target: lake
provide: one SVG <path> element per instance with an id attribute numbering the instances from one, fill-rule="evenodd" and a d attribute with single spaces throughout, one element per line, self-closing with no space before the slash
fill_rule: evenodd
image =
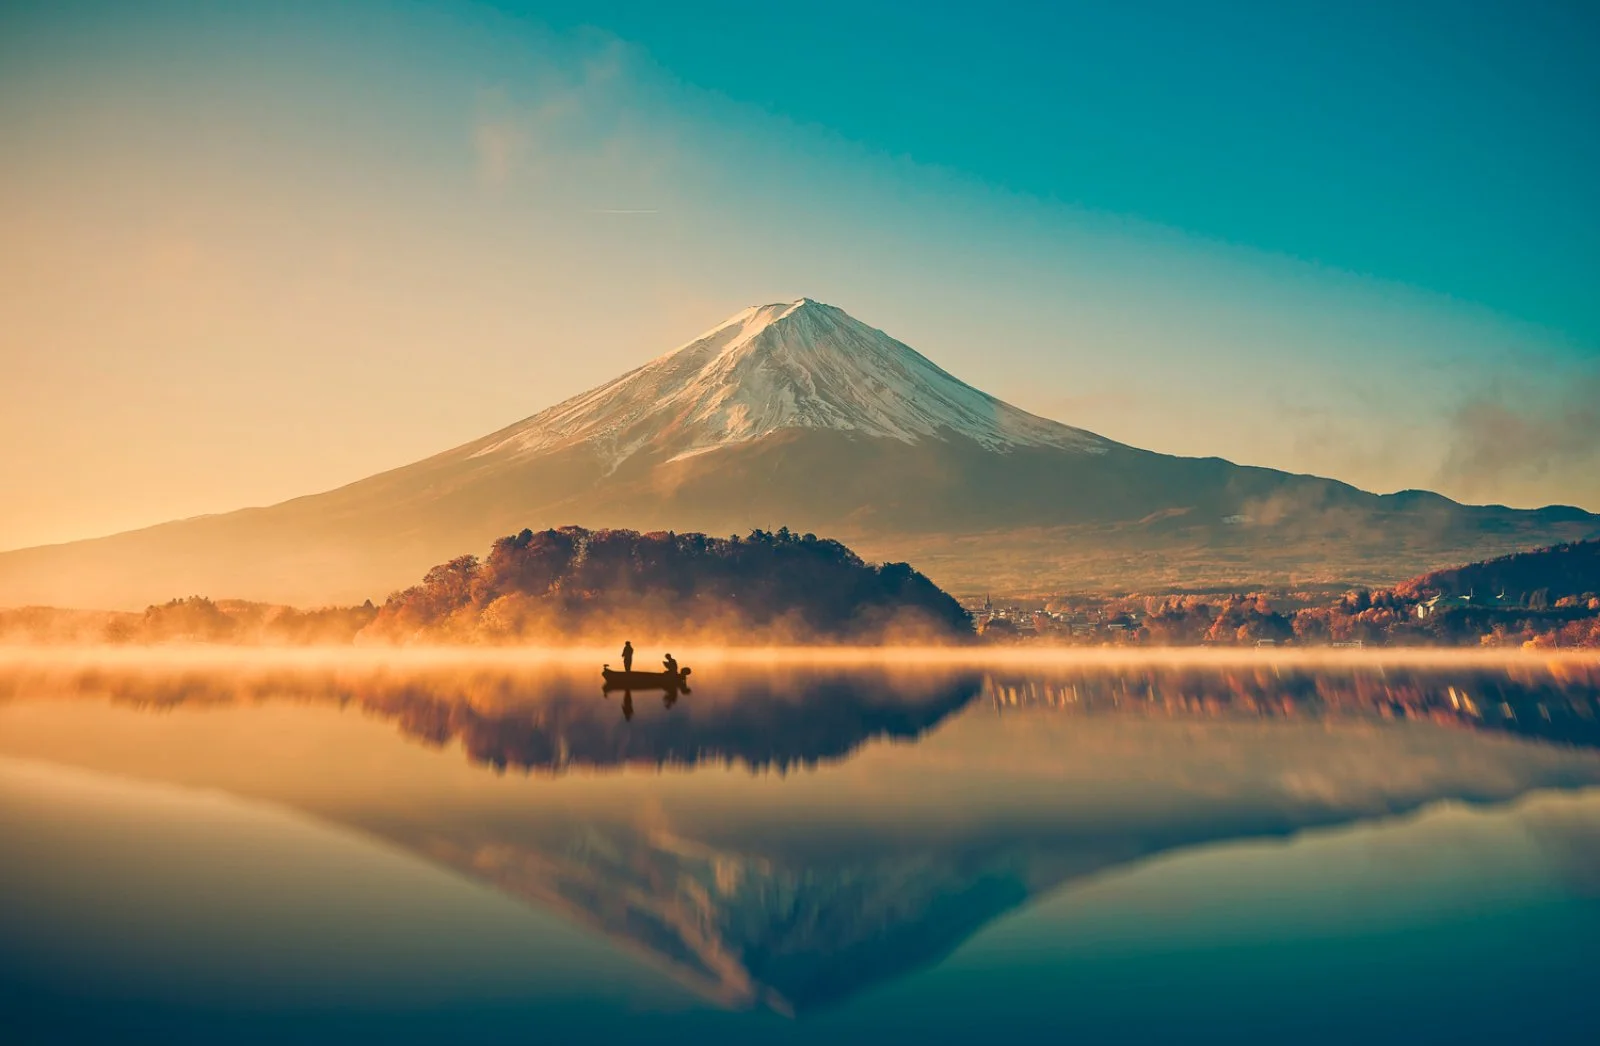
<path id="1" fill-rule="evenodd" d="M 874 656 L 679 656 L 695 669 L 689 692 L 601 692 L 597 663 L 575 657 L 211 651 L 16 652 L 0 661 L 0 1009 L 9 1042 L 623 1042 L 1206 1042 L 1592 1042 L 1600 1005 L 1600 663 L 1592 660 L 1220 657 Z"/>

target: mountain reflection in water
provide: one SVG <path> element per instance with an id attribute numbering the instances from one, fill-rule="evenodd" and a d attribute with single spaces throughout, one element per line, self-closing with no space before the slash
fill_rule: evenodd
<path id="1" fill-rule="evenodd" d="M 37 695 L 108 697 L 126 712 L 206 710 L 219 722 L 208 767 L 179 771 L 182 785 L 219 788 L 306 809 L 565 915 L 650 958 L 715 1003 L 795 1013 L 825 1008 L 939 960 L 997 918 L 1060 888 L 1178 849 L 1242 839 L 1277 837 L 1417 810 L 1442 800 L 1503 802 L 1535 789 L 1600 785 L 1595 726 L 1600 677 L 1590 665 L 1507 670 L 1323 670 L 1130 668 L 1020 671 L 725 667 L 705 670 L 673 706 L 646 699 L 629 722 L 592 672 L 556 666 L 399 672 L 376 670 L 94 670 L 0 674 L 0 694 L 22 703 Z M 414 760 L 432 755 L 365 757 L 361 773 L 381 786 L 382 801 L 297 785 L 321 771 L 301 755 L 238 728 L 266 706 L 303 705 L 308 730 L 353 707 L 432 747 L 459 741 L 471 762 L 446 789 L 417 779 Z M 72 723 L 74 751 L 133 744 L 117 726 L 86 716 Z M 726 777 L 727 766 L 756 771 L 811 767 L 812 773 Z M 33 756 L 15 729 L 0 752 Z M 477 771 L 477 765 L 527 774 L 511 781 Z M 569 771 L 645 769 L 606 776 Z"/>

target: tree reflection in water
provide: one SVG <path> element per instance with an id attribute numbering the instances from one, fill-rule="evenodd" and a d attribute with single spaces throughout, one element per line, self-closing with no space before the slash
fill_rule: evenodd
<path id="1" fill-rule="evenodd" d="M 709 761 L 780 770 L 843 758 L 873 738 L 914 739 L 981 693 L 982 674 L 969 670 L 921 671 L 857 669 L 731 670 L 691 691 L 666 691 L 659 712 L 639 715 L 631 691 L 622 694 L 621 711 L 592 675 L 560 665 L 520 671 L 495 668 L 394 672 L 382 670 L 86 670 L 50 681 L 52 689 L 107 695 L 116 701 L 145 707 L 282 700 L 351 704 L 394 721 L 405 735 L 436 747 L 459 740 L 471 761 L 498 769 L 544 772 L 626 765 L 687 766 Z M 14 672 L 0 674 L 0 696 L 24 685 Z"/>
<path id="2" fill-rule="evenodd" d="M 985 678 L 985 697 L 999 713 L 1018 706 L 1054 708 L 1079 714 L 1203 718 L 1228 716 L 1276 719 L 1363 718 L 1422 721 L 1471 729 L 1505 732 L 1546 741 L 1600 748 L 1600 662 L 1532 663 L 1495 668 L 1398 668 L 1182 667 L 1158 665 L 1132 668 L 993 672 Z"/>

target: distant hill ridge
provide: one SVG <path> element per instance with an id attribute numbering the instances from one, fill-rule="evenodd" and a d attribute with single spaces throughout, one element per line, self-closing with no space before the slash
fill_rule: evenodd
<path id="1" fill-rule="evenodd" d="M 1561 599 L 1600 593 L 1600 539 L 1561 544 L 1465 565 L 1434 570 L 1396 586 L 1396 591 L 1407 596 L 1475 596 L 1485 598 L 1504 596 L 1505 602 L 1519 604 L 1547 601 L 1553 603 Z"/>

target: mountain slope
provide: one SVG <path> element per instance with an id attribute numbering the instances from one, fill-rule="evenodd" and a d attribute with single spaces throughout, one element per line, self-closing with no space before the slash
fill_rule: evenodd
<path id="1" fill-rule="evenodd" d="M 869 558 L 909 560 L 946 589 L 1034 591 L 1327 581 L 1376 584 L 1400 580 L 1443 562 L 1475 559 L 1600 534 L 1600 518 L 1570 507 L 1530 511 L 1464 506 L 1424 491 L 1378 496 L 1326 479 L 1147 452 L 1022 411 L 965 384 L 900 342 L 833 307 L 802 299 L 745 310 L 696 339 L 613 381 L 464 446 L 324 494 L 82 542 L 0 554 L 0 602 L 130 608 L 193 593 L 295 603 L 374 599 L 416 580 L 429 566 L 465 552 L 481 552 L 501 533 L 563 525 L 736 532 L 782 526 L 844 539 Z"/>

